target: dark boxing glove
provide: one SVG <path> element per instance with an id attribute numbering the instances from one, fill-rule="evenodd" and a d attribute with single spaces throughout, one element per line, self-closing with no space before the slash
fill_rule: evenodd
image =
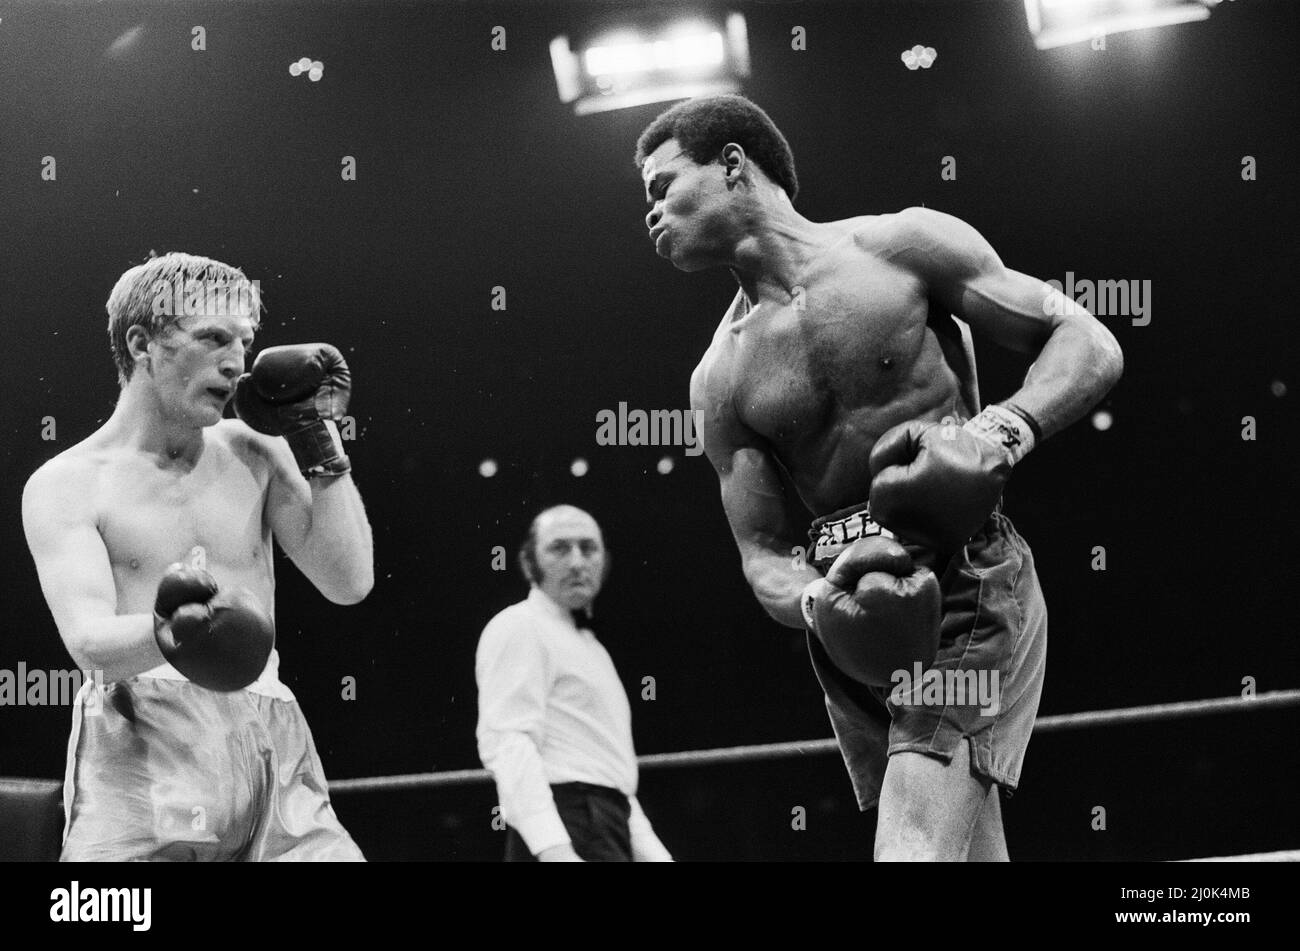
<path id="1" fill-rule="evenodd" d="M 302 473 L 307 477 L 341 475 L 351 469 L 338 432 L 337 421 L 345 415 L 350 395 L 350 372 L 340 352 L 331 345 L 321 343 L 273 347 L 260 352 L 250 371 L 239 378 L 233 402 L 236 414 L 252 428 L 264 434 L 286 438 Z"/>
<path id="2" fill-rule="evenodd" d="M 196 685 L 219 692 L 237 691 L 254 682 L 263 672 L 274 644 L 274 625 L 254 595 L 243 589 L 222 593 L 212 576 L 203 570 L 176 564 L 171 566 L 159 585 L 154 608 L 155 637 L 162 653 L 169 663 Z"/>
<path id="3" fill-rule="evenodd" d="M 825 577 L 812 581 L 804 590 L 801 601 L 805 623 L 819 639 L 833 663 L 848 676 L 868 686 L 889 686 L 896 670 L 911 671 L 918 661 L 926 669 L 933 663 L 939 640 L 941 596 L 938 580 L 928 568 L 916 568 L 904 547 L 893 539 L 877 536 L 857 540 L 835 560 Z"/>
<path id="4" fill-rule="evenodd" d="M 993 512 L 1014 464 L 1035 445 L 1035 426 L 1025 418 L 1002 406 L 992 405 L 962 426 L 912 420 L 889 429 L 876 443 L 868 460 L 871 475 L 870 514 L 877 522 L 909 541 L 944 552 L 959 550 Z"/>

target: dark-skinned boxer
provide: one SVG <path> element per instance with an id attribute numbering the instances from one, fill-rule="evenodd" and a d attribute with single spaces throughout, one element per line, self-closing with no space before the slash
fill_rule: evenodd
<path id="1" fill-rule="evenodd" d="M 43 465 L 29 480 L 23 496 L 24 527 L 45 595 L 63 641 L 79 668 L 102 671 L 103 689 L 88 679 L 75 705 L 65 785 L 64 860 L 362 860 L 362 854 L 335 816 L 311 732 L 293 695 L 278 677 L 272 549 L 273 539 L 326 598 L 338 604 L 358 603 L 373 586 L 371 533 L 337 430 L 350 393 L 350 372 L 334 346 L 311 344 L 267 349 L 244 374 L 245 357 L 260 319 L 260 291 L 237 269 L 210 259 L 173 252 L 131 269 L 120 278 L 107 302 L 110 341 L 122 388 L 114 413 L 100 429 Z M 243 421 L 222 418 L 231 397 Z"/>
<path id="2" fill-rule="evenodd" d="M 753 592 L 772 618 L 808 632 L 808 647 L 861 809 L 879 806 L 874 854 L 881 859 L 1005 859 L 1006 849 L 997 790 L 1015 790 L 1038 705 L 1044 676 L 1047 615 L 1028 546 L 1000 510 L 1000 493 L 1011 469 L 1039 442 L 1078 419 L 1105 394 L 1122 372 L 1122 356 L 1113 336 L 1082 308 L 1060 306 L 1058 290 L 1004 266 L 986 240 L 960 220 L 922 207 L 819 224 L 794 211 L 798 183 L 789 145 L 764 111 L 740 96 L 693 99 L 662 113 L 641 135 L 635 155 L 651 210 L 644 220 L 657 253 L 685 271 L 727 267 L 741 286 L 691 379 L 691 407 L 703 414 L 703 445 L 720 478 L 723 504 Z M 1020 390 L 1003 403 L 981 407 L 970 331 L 1035 358 Z M 975 680 L 996 685 L 995 702 L 968 702 L 947 688 Z M 805 512 L 814 514 L 808 549 Z"/>

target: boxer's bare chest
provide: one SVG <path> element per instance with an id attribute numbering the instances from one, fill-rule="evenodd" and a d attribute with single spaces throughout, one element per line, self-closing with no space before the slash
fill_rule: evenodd
<path id="1" fill-rule="evenodd" d="M 169 461 L 163 465 L 136 453 L 118 453 L 102 466 L 96 484 L 97 523 L 112 565 L 120 601 L 136 601 L 138 594 L 150 596 L 163 572 L 174 562 L 201 562 L 221 580 L 261 586 L 258 581 L 269 578 L 269 536 L 264 523 L 265 487 L 256 473 L 226 446 L 208 446 L 193 466 Z"/>
<path id="2" fill-rule="evenodd" d="M 931 314 L 931 304 L 918 278 L 848 244 L 819 264 L 785 304 L 764 300 L 748 313 L 721 329 L 714 343 L 718 365 L 729 382 L 731 404 L 745 426 L 767 439 L 808 505 L 820 509 L 863 501 L 868 457 L 875 440 L 889 427 L 908 419 L 960 412 L 960 382 L 931 323 L 948 315 Z"/>

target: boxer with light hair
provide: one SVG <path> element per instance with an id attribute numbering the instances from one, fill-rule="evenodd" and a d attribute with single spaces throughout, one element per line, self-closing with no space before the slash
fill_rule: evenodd
<path id="1" fill-rule="evenodd" d="M 362 860 L 362 854 L 336 817 L 310 730 L 293 694 L 278 678 L 273 540 L 328 600 L 344 606 L 362 601 L 373 585 L 372 535 L 336 426 L 346 409 L 352 378 L 338 350 L 324 343 L 274 347 L 261 352 L 248 374 L 244 365 L 260 320 L 260 292 L 240 270 L 209 258 L 175 253 L 152 258 L 122 275 L 108 299 L 109 337 L 121 387 L 116 407 L 104 425 L 36 470 L 22 494 L 24 529 L 46 599 L 64 644 L 79 668 L 103 671 L 104 691 L 88 679 L 75 703 L 65 782 L 64 860 Z M 232 400 L 240 419 L 222 418 Z"/>

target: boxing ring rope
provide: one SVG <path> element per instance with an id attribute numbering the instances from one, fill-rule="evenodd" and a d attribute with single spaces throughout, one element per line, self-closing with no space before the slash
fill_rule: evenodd
<path id="1" fill-rule="evenodd" d="M 1034 734 L 1048 734 L 1084 728 L 1158 722 L 1209 715 L 1284 709 L 1300 706 L 1300 689 L 1271 691 L 1249 699 L 1237 696 L 1039 717 L 1035 724 Z M 637 758 L 641 768 L 670 768 L 767 761 L 833 753 L 839 749 L 834 739 L 811 740 L 648 755 Z M 338 780 L 330 783 L 330 794 L 354 794 L 431 789 L 491 782 L 489 771 L 482 769 L 463 770 Z M 51 834 L 57 838 L 57 828 L 62 825 L 61 781 L 50 779 L 20 779 L 0 776 L 0 795 L 15 795 L 26 804 L 41 799 L 42 815 L 58 813 L 57 821 L 51 818 Z M 1300 849 L 1261 853 L 1184 859 L 1180 862 L 1300 862 Z M 25 815 L 36 816 L 36 811 L 29 806 Z"/>
<path id="2" fill-rule="evenodd" d="M 1237 696 L 1039 717 L 1035 724 L 1034 735 L 1043 735 L 1077 729 L 1164 721 L 1233 712 L 1255 712 L 1300 706 L 1300 690 L 1280 690 L 1263 693 L 1249 699 Z M 838 752 L 835 739 L 812 740 L 644 755 L 637 758 L 642 769 L 713 765 L 741 762 L 758 762 Z M 463 770 L 350 779 L 330 781 L 330 795 L 437 788 L 489 782 L 492 775 L 485 769 Z M 1243 856 L 1222 860 L 1249 860 Z"/>
<path id="3" fill-rule="evenodd" d="M 1300 862 L 1300 850 L 1286 850 L 1269 853 L 1258 853 L 1230 856 L 1222 856 L 1176 860 L 1180 863 L 1231 862 Z"/>

